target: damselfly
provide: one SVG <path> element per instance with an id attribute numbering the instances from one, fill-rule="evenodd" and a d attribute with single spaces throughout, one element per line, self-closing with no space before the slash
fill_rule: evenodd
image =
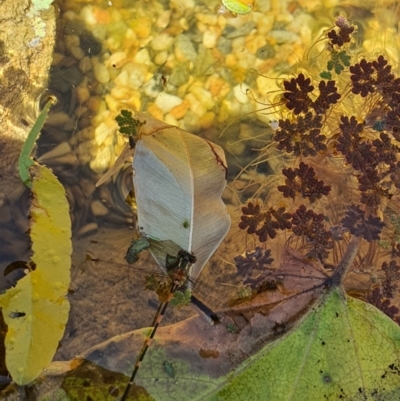
<path id="1" fill-rule="evenodd" d="M 240 341 L 248 344 L 248 356 L 260 345 L 278 336 L 283 332 L 290 329 L 297 319 L 330 283 L 333 272 L 314 262 L 307 260 L 298 252 L 288 246 L 286 255 L 279 267 L 267 269 L 263 272 L 264 280 L 263 292 L 256 296 L 252 295 L 248 300 L 232 307 L 224 306 L 224 302 L 219 301 L 211 302 L 210 306 L 216 306 L 216 312 L 225 319 L 219 328 L 212 329 L 214 334 L 226 330 L 224 339 L 218 343 L 220 355 L 223 355 L 224 347 L 229 347 L 228 353 L 240 347 L 228 342 L 236 336 L 247 336 Z M 169 293 L 174 280 L 174 271 L 178 270 L 178 279 L 182 283 L 190 270 L 190 255 L 179 254 L 180 250 L 176 245 L 166 242 L 158 250 L 159 258 L 164 257 L 165 276 L 169 284 L 166 292 Z M 119 249 L 120 256 L 116 259 L 115 254 L 101 244 L 96 244 L 94 248 L 98 248 L 109 256 L 109 262 L 93 259 L 93 266 L 97 266 L 97 273 L 101 274 L 106 268 L 107 264 L 115 269 L 125 270 L 125 282 L 130 281 L 137 272 L 142 276 L 146 273 L 156 274 L 157 269 L 161 272 L 160 268 L 153 263 L 145 264 L 144 271 L 140 272 L 140 268 L 128 265 L 115 267 L 116 260 L 123 260 L 126 252 Z M 250 330 L 257 334 L 255 338 L 249 337 L 249 330 L 242 330 L 243 317 L 250 325 L 254 315 L 260 316 L 260 314 L 265 315 L 264 330 Z M 198 294 L 204 299 L 204 295 L 214 290 L 199 280 L 192 282 L 189 277 L 187 284 L 193 287 L 193 293 Z M 144 354 L 142 350 L 135 365 L 135 382 L 140 376 L 140 384 L 147 383 L 149 371 L 143 376 L 136 373 Z M 185 353 L 188 346 L 187 342 L 180 343 L 179 337 L 173 337 L 173 341 L 175 349 L 185 344 Z M 196 365 L 204 363 L 204 370 L 208 368 L 205 360 L 196 360 Z M 163 293 L 162 305 L 168 301 L 168 294 Z M 235 327 L 229 323 L 231 319 L 240 326 Z M 232 300 L 234 291 L 230 297 L 226 296 L 224 301 Z M 240 332 L 232 336 L 232 327 Z M 147 340 L 143 348 L 147 349 L 151 341 Z M 141 326 L 147 326 L 147 322 L 142 320 Z M 159 325 L 160 319 L 155 318 L 155 324 Z M 219 286 L 219 292 L 227 286 Z M 163 332 L 163 345 L 166 340 Z M 161 313 L 162 304 L 157 313 Z M 155 336 L 152 329 L 150 336 Z M 129 288 L 123 289 L 129 293 Z M 193 337 L 193 347 L 196 342 Z M 255 321 L 260 322 L 259 316 Z M 133 303 L 136 299 L 131 298 Z M 177 307 L 171 310 L 176 311 Z M 100 257 L 101 253 L 96 253 Z"/>
<path id="2" fill-rule="evenodd" d="M 165 267 L 171 276 L 171 282 L 166 300 L 161 302 L 159 306 L 153 321 L 153 325 L 150 333 L 138 357 L 133 371 L 124 393 L 120 401 L 125 401 L 133 384 L 136 375 L 154 336 L 167 308 L 169 303 L 173 297 L 175 292 L 186 282 L 188 273 L 192 264 L 196 262 L 196 257 L 193 255 L 183 250 L 179 250 L 177 255 L 171 255 L 167 253 L 165 259 Z"/>
<path id="3" fill-rule="evenodd" d="M 139 252 L 150 247 L 154 258 L 157 262 L 157 267 L 154 262 L 146 262 L 144 269 L 134 266 L 120 266 L 121 269 L 130 270 L 135 273 L 142 269 L 141 275 L 147 275 L 149 279 L 155 279 L 154 281 L 149 280 L 147 284 L 152 284 L 156 282 L 155 286 L 160 299 L 160 303 L 153 319 L 153 324 L 149 335 L 141 351 L 134 367 L 132 375 L 121 400 L 126 400 L 129 392 L 142 361 L 162 319 L 169 303 L 178 289 L 189 289 L 194 290 L 190 300 L 199 308 L 206 307 L 195 295 L 196 295 L 204 300 L 206 292 L 209 300 L 210 287 L 198 280 L 194 283 L 190 278 L 190 270 L 191 266 L 196 260 L 195 256 L 183 250 L 171 241 L 157 241 L 142 239 L 133 241 L 127 252 L 125 252 L 125 260 L 129 263 L 133 263 L 137 262 Z M 100 271 L 110 268 L 117 269 L 119 268 L 118 262 L 121 262 L 123 251 L 101 243 L 97 243 L 95 247 L 99 252 L 94 253 L 90 252 L 87 257 L 88 262 L 98 266 Z M 209 312 L 208 317 L 213 323 L 217 320 L 217 316 Z M 109 254 L 103 258 L 97 257 L 96 253 L 99 254 Z M 160 267 L 165 271 L 163 273 Z M 222 306 L 222 302 L 218 303 Z"/>

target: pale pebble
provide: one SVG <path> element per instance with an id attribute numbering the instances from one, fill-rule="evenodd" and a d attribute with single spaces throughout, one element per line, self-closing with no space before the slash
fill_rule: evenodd
<path id="1" fill-rule="evenodd" d="M 127 60 L 127 56 L 126 53 L 121 51 L 122 52 L 117 52 L 113 53 L 105 63 L 107 67 L 109 67 L 116 68 L 116 69 L 120 68 L 124 65 Z"/>
<path id="2" fill-rule="evenodd" d="M 151 65 L 152 63 L 149 53 L 147 50 L 148 49 L 143 48 L 137 52 L 134 58 L 134 61 L 137 63 L 146 64 Z"/>
<path id="3" fill-rule="evenodd" d="M 173 108 L 181 104 L 184 101 L 180 97 L 163 92 L 162 92 L 157 95 L 157 96 L 155 100 L 155 104 L 164 114 L 167 113 Z"/>
<path id="4" fill-rule="evenodd" d="M 86 56 L 81 59 L 79 63 L 79 70 L 84 74 L 88 72 L 92 69 L 92 63 L 90 58 Z"/>
<path id="5" fill-rule="evenodd" d="M 174 39 L 169 35 L 165 33 L 162 33 L 154 37 L 150 44 L 151 48 L 156 51 L 164 51 L 168 49 L 172 44 Z"/>
<path id="6" fill-rule="evenodd" d="M 186 98 L 185 98 L 182 103 L 178 106 L 175 107 L 170 110 L 169 115 L 173 118 L 177 120 L 179 120 L 185 116 L 187 112 L 190 108 L 190 101 Z"/>
<path id="7" fill-rule="evenodd" d="M 136 89 L 141 87 L 145 81 L 146 79 L 147 70 L 147 66 L 142 64 L 131 64 L 129 70 L 129 75 L 128 84 L 127 86 L 133 89 Z"/>
<path id="8" fill-rule="evenodd" d="M 212 97 L 211 93 L 202 87 L 194 85 L 193 85 L 189 88 L 189 92 L 193 94 L 202 105 L 208 110 L 212 109 L 215 105 L 213 100 Z"/>
<path id="9" fill-rule="evenodd" d="M 79 187 L 86 198 L 90 197 L 95 191 L 96 189 L 95 184 L 92 179 L 82 177 L 79 181 Z"/>
<path id="10" fill-rule="evenodd" d="M 270 0 L 264 0 L 260 2 L 257 2 L 257 12 L 263 15 L 267 14 L 270 10 L 271 8 L 271 4 Z M 252 13 L 252 17 L 255 13 L 255 12 L 254 10 Z"/>
<path id="11" fill-rule="evenodd" d="M 178 126 L 179 124 L 179 123 L 171 114 L 167 114 L 164 119 L 164 121 L 168 124 L 175 126 Z"/>
<path id="12" fill-rule="evenodd" d="M 245 49 L 245 38 L 243 37 L 239 37 L 232 40 L 232 47 L 235 51 L 232 53 L 240 52 L 244 47 Z"/>
<path id="13" fill-rule="evenodd" d="M 195 1 L 193 0 L 172 0 L 171 3 L 171 5 L 178 8 L 179 9 L 185 10 L 186 9 L 190 9 L 194 8 L 195 4 Z"/>
<path id="14" fill-rule="evenodd" d="M 175 55 L 178 61 L 182 61 L 185 62 L 190 61 L 195 62 L 197 57 L 197 55 L 196 51 L 192 42 L 186 35 L 183 34 L 176 37 L 174 46 L 175 48 Z"/>
<path id="15" fill-rule="evenodd" d="M 269 36 L 275 40 L 277 44 L 292 43 L 299 43 L 300 41 L 300 37 L 296 34 L 292 32 L 283 30 L 274 30 L 269 33 Z"/>
<path id="16" fill-rule="evenodd" d="M 193 113 L 194 114 L 200 118 L 204 116 L 206 114 L 207 110 L 201 102 L 191 93 L 189 93 L 186 97 L 187 99 L 190 103 L 190 109 Z"/>
<path id="17" fill-rule="evenodd" d="M 86 141 L 79 143 L 74 149 L 77 156 L 81 163 L 84 164 L 90 162 L 93 156 L 92 153 L 96 153 L 95 152 L 94 146 L 91 140 L 86 140 Z"/>
<path id="18" fill-rule="evenodd" d="M 77 96 L 78 99 L 80 103 L 85 103 L 90 97 L 90 92 L 87 86 L 80 86 L 82 85 L 78 86 L 76 90 Z"/>
<path id="19" fill-rule="evenodd" d="M 62 142 L 54 148 L 40 156 L 41 157 L 37 160 L 40 162 L 46 162 L 49 160 L 56 159 L 71 153 L 72 150 L 70 144 L 67 142 Z"/>
<path id="20" fill-rule="evenodd" d="M 89 126 L 89 127 L 84 128 L 79 131 L 79 135 L 72 135 L 70 139 L 69 140 L 70 145 L 74 147 L 79 143 L 85 140 L 89 139 L 93 137 L 93 128 Z"/>
<path id="21" fill-rule="evenodd" d="M 94 72 L 95 77 L 97 81 L 103 84 L 106 84 L 110 79 L 110 75 L 108 70 L 104 64 L 104 63 L 100 61 L 96 58 L 92 58 L 92 61 Z"/>
<path id="22" fill-rule="evenodd" d="M 183 17 L 179 19 L 179 23 L 182 30 L 183 29 L 184 31 L 188 31 L 190 28 L 189 22 L 187 18 Z"/>
<path id="23" fill-rule="evenodd" d="M 76 232 L 77 238 L 87 236 L 96 232 L 97 232 L 98 228 L 99 228 L 97 223 L 89 223 L 82 227 Z"/>
<path id="24" fill-rule="evenodd" d="M 92 200 L 90 207 L 92 212 L 94 216 L 104 216 L 108 214 L 109 213 L 109 209 L 99 200 L 94 200 L 93 202 Z"/>
<path id="25" fill-rule="evenodd" d="M 113 157 L 114 151 L 111 146 L 103 146 L 99 148 L 96 151 L 95 157 L 90 161 L 89 165 L 92 170 L 96 173 L 101 173 L 107 170 L 109 166 L 111 158 Z"/>
<path id="26" fill-rule="evenodd" d="M 67 35 L 64 40 L 65 42 L 66 47 L 71 55 L 75 58 L 75 59 L 80 60 L 85 56 L 84 52 L 80 47 L 80 41 L 79 36 L 75 35 Z"/>
<path id="27" fill-rule="evenodd" d="M 182 120 L 181 119 L 180 126 L 181 128 L 189 132 L 194 132 L 192 131 L 198 130 L 200 117 L 193 113 L 190 109 Z"/>
<path id="28" fill-rule="evenodd" d="M 111 95 L 110 94 L 106 94 L 105 97 L 105 99 L 108 109 L 115 112 L 119 112 L 117 111 L 121 108 L 120 105 L 120 101 L 116 99 Z"/>
<path id="29" fill-rule="evenodd" d="M 83 7 L 80 13 L 80 16 L 84 22 L 90 25 L 94 25 L 98 22 L 97 21 L 94 11 L 94 7 L 92 5 L 88 5 L 88 6 Z"/>
<path id="30" fill-rule="evenodd" d="M 129 74 L 127 70 L 123 70 L 115 79 L 114 82 L 116 86 L 127 87 L 128 85 L 129 78 Z"/>
<path id="31" fill-rule="evenodd" d="M 256 61 L 256 57 L 255 55 L 248 52 L 249 51 L 244 51 L 242 55 L 243 56 L 238 59 L 237 67 L 240 68 L 247 70 L 247 69 L 252 68 L 255 66 Z"/>
<path id="32" fill-rule="evenodd" d="M 155 118 L 159 120 L 163 121 L 164 118 L 164 114 L 163 113 L 157 105 L 153 103 L 149 103 L 147 107 L 147 112 L 149 113 Z"/>
<path id="33" fill-rule="evenodd" d="M 165 10 L 158 18 L 155 24 L 156 27 L 164 29 L 165 28 L 169 25 L 171 17 L 172 11 L 173 10 Z"/>
<path id="34" fill-rule="evenodd" d="M 272 29 L 274 25 L 275 19 L 274 15 L 267 15 L 260 13 L 252 13 L 253 17 L 253 20 L 256 22 L 257 26 L 257 34 L 264 36 L 267 36 Z"/>
<path id="35" fill-rule="evenodd" d="M 142 105 L 141 100 L 141 93 L 138 91 L 132 91 L 131 96 L 128 100 L 123 102 L 124 106 L 125 107 L 130 108 L 136 110 L 140 110 Z"/>
<path id="36" fill-rule="evenodd" d="M 97 39 L 102 42 L 106 40 L 107 36 L 107 26 L 104 24 L 98 24 L 91 27 L 91 32 L 93 36 Z"/>
<path id="37" fill-rule="evenodd" d="M 118 100 L 125 99 L 129 98 L 131 91 L 130 89 L 126 87 L 116 86 L 111 91 L 111 96 Z"/>
<path id="38" fill-rule="evenodd" d="M 161 65 L 165 64 L 168 58 L 168 53 L 167 51 L 163 51 L 158 53 L 157 54 L 154 59 L 154 63 L 157 65 Z"/>
<path id="39" fill-rule="evenodd" d="M 206 129 L 207 129 L 213 126 L 215 119 L 215 115 L 213 112 L 209 111 L 200 119 L 199 124 L 201 128 Z"/>
<path id="40" fill-rule="evenodd" d="M 197 13 L 195 16 L 197 20 L 204 24 L 208 25 L 213 26 L 217 25 L 218 17 L 218 16 L 219 15 L 210 13 L 206 14 L 202 13 Z"/>
<path id="41" fill-rule="evenodd" d="M 245 41 L 246 48 L 247 48 L 250 53 L 255 54 L 259 48 L 261 48 L 267 44 L 266 40 L 264 36 L 262 35 L 252 35 L 248 37 L 247 37 Z"/>
<path id="42" fill-rule="evenodd" d="M 56 51 L 53 55 L 51 65 L 55 66 L 56 65 L 60 64 L 63 59 L 64 59 L 65 55 L 57 52 Z"/>
<path id="43" fill-rule="evenodd" d="M 206 48 L 210 48 L 211 49 L 216 47 L 218 39 L 218 35 L 217 33 L 210 30 L 208 30 L 204 32 L 203 37 L 203 44 Z"/>
<path id="44" fill-rule="evenodd" d="M 64 12 L 62 16 L 63 19 L 67 21 L 72 21 L 76 20 L 78 16 L 77 15 L 74 11 L 70 10 L 69 10 L 65 12 Z"/>
<path id="45" fill-rule="evenodd" d="M 208 30 L 208 26 L 200 22 L 197 22 L 196 26 L 197 30 L 199 33 L 203 33 L 207 31 Z"/>
<path id="46" fill-rule="evenodd" d="M 108 138 L 112 135 L 112 131 L 114 127 L 110 127 L 104 122 L 103 122 L 97 126 L 94 133 L 94 140 L 97 145 L 100 146 L 108 141 Z"/>
<path id="47" fill-rule="evenodd" d="M 149 37 L 151 33 L 152 23 L 151 19 L 147 17 L 140 17 L 136 18 L 138 19 L 131 20 L 131 27 L 135 32 L 139 39 L 145 39 Z"/>
<path id="48" fill-rule="evenodd" d="M 230 152 L 235 155 L 240 157 L 246 149 L 246 146 L 244 142 L 235 141 L 235 146 L 231 146 L 229 149 Z"/>
<path id="49" fill-rule="evenodd" d="M 151 79 L 144 83 L 143 88 L 145 95 L 153 99 L 161 92 L 162 88 L 161 84 L 162 80 L 162 75 L 160 74 L 155 74 Z"/>
<path id="50" fill-rule="evenodd" d="M 71 118 L 70 117 L 67 113 L 60 111 L 59 112 L 49 113 L 49 115 L 46 120 L 46 124 L 56 127 L 63 127 L 69 123 L 70 123 Z"/>

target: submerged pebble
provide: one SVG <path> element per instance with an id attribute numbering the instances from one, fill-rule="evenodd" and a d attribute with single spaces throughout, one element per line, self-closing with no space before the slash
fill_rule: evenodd
<path id="1" fill-rule="evenodd" d="M 155 100 L 155 103 L 158 108 L 164 113 L 168 113 L 171 109 L 181 104 L 183 100 L 180 97 L 163 92 L 162 92 L 157 95 L 157 96 Z"/>

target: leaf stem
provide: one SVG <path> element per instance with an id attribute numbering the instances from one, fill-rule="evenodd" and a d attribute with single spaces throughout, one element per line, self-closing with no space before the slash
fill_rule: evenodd
<path id="1" fill-rule="evenodd" d="M 352 265 L 357 255 L 359 248 L 360 243 L 362 238 L 358 236 L 353 235 L 345 252 L 344 255 L 332 277 L 332 286 L 339 286 L 342 282 L 349 269 Z"/>
<path id="2" fill-rule="evenodd" d="M 34 163 L 31 157 L 34 148 L 38 137 L 43 127 L 48 115 L 49 110 L 52 105 L 56 103 L 55 99 L 50 98 L 39 115 L 32 128 L 30 131 L 21 151 L 20 156 L 18 162 L 18 168 L 20 177 L 24 184 L 29 187 L 31 186 L 31 177 L 29 169 Z"/>

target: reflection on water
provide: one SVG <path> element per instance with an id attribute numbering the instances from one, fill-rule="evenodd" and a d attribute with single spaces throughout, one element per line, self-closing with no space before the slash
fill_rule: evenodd
<path id="1" fill-rule="evenodd" d="M 398 63 L 396 8 L 383 1 L 374 9 L 377 2 L 367 1 L 360 5 L 349 5 L 339 1 L 246 1 L 252 5 L 252 13 L 232 18 L 217 12 L 220 1 L 182 0 L 134 2 L 121 0 L 92 2 L 72 0 L 56 2 L 58 18 L 56 42 L 48 89 L 58 100 L 43 130 L 38 149 L 39 160 L 52 168 L 67 189 L 76 242 L 70 299 L 72 306 L 71 318 L 57 358 L 66 359 L 113 336 L 150 324 L 157 298 L 154 293 L 144 293 L 141 285 L 134 284 L 134 270 L 80 263 L 87 249 L 80 240 L 111 228 L 123 228 L 127 235 L 135 226 L 132 195 L 131 168 L 129 163 L 109 182 L 96 189 L 95 183 L 114 162 L 124 145 L 123 139 L 116 134 L 115 116 L 123 109 L 147 111 L 154 117 L 218 143 L 225 149 L 229 168 L 229 184 L 223 196 L 234 221 L 232 231 L 216 253 L 205 273 L 215 280 L 220 271 L 234 272 L 233 257 L 253 245 L 253 240 L 238 232 L 239 207 L 255 194 L 263 201 L 268 194 L 272 174 L 280 170 L 283 160 L 261 150 L 270 144 L 277 121 L 284 116 L 279 106 L 265 108 L 271 102 L 278 102 L 282 87 L 279 80 L 301 69 L 317 78 L 320 65 L 317 60 L 325 45 L 319 43 L 307 51 L 322 32 L 332 26 L 334 15 L 339 12 L 347 14 L 358 27 L 353 49 L 355 57 L 370 52 L 377 55 L 382 50 Z M 12 261 L 26 258 L 27 241 L 20 237 L 27 230 L 26 199 L 11 204 L 12 218 L 2 218 L 1 240 L 3 268 Z M 170 322 L 189 316 L 189 308 L 171 312 Z M 12 285 L 18 276 L 7 281 L 1 288 Z M 105 240 L 115 244 L 105 233 Z"/>

